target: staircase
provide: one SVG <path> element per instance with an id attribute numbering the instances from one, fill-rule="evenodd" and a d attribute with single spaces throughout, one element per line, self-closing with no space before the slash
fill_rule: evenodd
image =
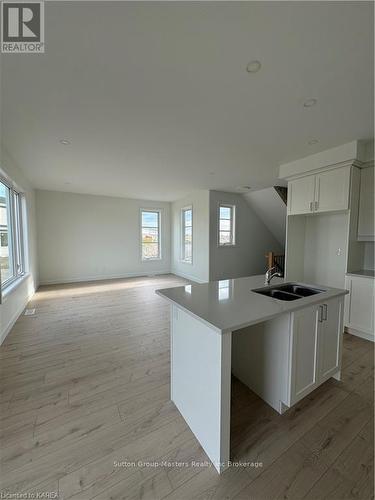
<path id="1" fill-rule="evenodd" d="M 265 255 L 266 259 L 266 270 L 276 267 L 280 273 L 284 276 L 285 264 L 285 254 L 276 254 L 272 252 L 269 252 Z"/>

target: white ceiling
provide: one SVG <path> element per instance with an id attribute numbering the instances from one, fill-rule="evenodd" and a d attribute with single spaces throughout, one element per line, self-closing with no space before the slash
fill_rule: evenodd
<path id="1" fill-rule="evenodd" d="M 373 4 L 364 2 L 103 2 L 46 2 L 46 53 L 42 55 L 3 55 L 2 89 L 3 115 L 2 129 L 4 146 L 37 188 L 160 200 L 174 200 L 200 188 L 232 190 L 247 184 L 260 189 L 276 182 L 278 165 L 355 139 L 365 139 L 373 136 Z M 261 60 L 263 66 L 258 74 L 246 73 L 246 64 L 253 59 Z M 303 102 L 310 97 L 318 100 L 316 107 L 304 108 Z M 60 145 L 59 138 L 71 140 L 71 146 Z M 307 144 L 312 138 L 320 141 L 314 145 Z"/>

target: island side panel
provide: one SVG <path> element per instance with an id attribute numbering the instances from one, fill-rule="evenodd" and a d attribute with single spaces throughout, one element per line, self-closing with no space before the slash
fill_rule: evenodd
<path id="1" fill-rule="evenodd" d="M 171 310 L 171 398 L 188 424 L 217 470 L 221 472 L 226 468 L 229 460 L 230 444 L 230 397 L 231 375 L 231 332 L 222 334 L 204 324 L 173 304 Z"/>

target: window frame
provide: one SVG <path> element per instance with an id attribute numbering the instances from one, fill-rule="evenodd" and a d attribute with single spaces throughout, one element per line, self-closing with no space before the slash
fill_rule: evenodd
<path id="1" fill-rule="evenodd" d="M 140 258 L 142 263 L 147 262 L 153 262 L 162 260 L 162 246 L 161 242 L 162 234 L 162 209 L 158 208 L 140 208 L 140 219 L 139 223 L 140 233 Z M 148 258 L 143 257 L 143 251 L 142 231 L 143 227 L 148 227 L 142 225 L 142 216 L 143 212 L 153 212 L 158 214 L 158 257 Z"/>
<path id="2" fill-rule="evenodd" d="M 8 244 L 12 274 L 8 279 L 0 283 L 1 289 L 4 293 L 8 287 L 24 277 L 26 273 L 25 237 L 25 231 L 24 226 L 25 222 L 24 211 L 24 194 L 18 189 L 14 185 L 11 181 L 1 175 L 0 176 L 0 181 L 9 191 L 9 206 L 7 207 L 7 224 Z"/>
<path id="3" fill-rule="evenodd" d="M 236 247 L 236 205 L 231 203 L 219 202 L 217 212 L 217 245 L 219 248 L 232 247 Z M 220 232 L 229 232 L 227 231 L 220 231 L 220 221 L 229 219 L 220 219 L 220 207 L 229 208 L 231 211 L 231 217 L 229 220 L 231 221 L 230 228 L 230 243 L 220 243 Z"/>
<path id="4" fill-rule="evenodd" d="M 182 207 L 180 211 L 180 258 L 181 262 L 192 265 L 193 263 L 193 205 L 187 205 L 189 206 Z M 191 211 L 191 258 L 189 259 L 186 258 L 185 235 L 185 229 L 190 226 L 185 226 L 185 218 L 184 216 L 187 211 Z"/>

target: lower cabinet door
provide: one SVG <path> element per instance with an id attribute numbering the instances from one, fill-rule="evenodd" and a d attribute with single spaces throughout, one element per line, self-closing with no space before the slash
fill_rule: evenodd
<path id="1" fill-rule="evenodd" d="M 319 346 L 318 367 L 318 376 L 319 382 L 323 382 L 339 371 L 341 363 L 341 350 L 343 327 L 343 299 L 334 299 L 320 305 L 323 309 L 321 315 L 319 325 L 319 333 L 318 342 Z"/>
<path id="2" fill-rule="evenodd" d="M 346 288 L 349 289 L 349 294 L 346 298 L 346 326 L 359 332 L 366 334 L 368 339 L 373 339 L 374 335 L 374 294 L 375 288 L 374 283 L 374 279 L 365 277 L 347 276 L 346 281 Z"/>
<path id="3" fill-rule="evenodd" d="M 290 394 L 289 403 L 291 406 L 313 390 L 317 384 L 318 380 L 318 368 L 317 364 L 318 350 L 318 333 L 322 310 L 319 306 L 315 305 L 292 313 L 291 338 L 291 361 L 290 365 L 291 369 L 290 378 Z"/>

